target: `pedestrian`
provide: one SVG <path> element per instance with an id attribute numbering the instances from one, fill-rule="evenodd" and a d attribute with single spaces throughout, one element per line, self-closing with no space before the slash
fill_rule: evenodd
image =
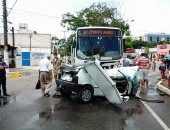
<path id="1" fill-rule="evenodd" d="M 131 59 L 131 55 L 127 55 L 127 58 L 124 59 L 123 64 L 124 67 L 128 67 L 133 65 L 133 63 Z"/>
<path id="2" fill-rule="evenodd" d="M 170 51 L 169 49 L 169 54 L 167 56 L 167 69 L 170 70 Z"/>
<path id="3" fill-rule="evenodd" d="M 62 62 L 63 61 L 59 58 L 57 53 L 54 53 L 54 59 L 52 60 L 53 68 L 54 78 L 56 82 L 56 85 L 57 95 L 59 95 L 59 84 L 57 84 L 57 80 L 59 79 L 60 69 Z"/>
<path id="4" fill-rule="evenodd" d="M 4 70 L 8 68 L 8 65 L 3 61 L 3 57 L 4 56 L 0 55 L 0 97 L 1 95 L 1 87 L 2 85 L 3 96 L 9 96 L 11 95 L 7 94 L 6 83 L 6 70 Z"/>
<path id="5" fill-rule="evenodd" d="M 170 72 L 169 70 L 167 75 L 168 83 L 168 89 L 170 89 Z"/>
<path id="6" fill-rule="evenodd" d="M 164 63 L 162 61 L 159 67 L 159 69 L 161 73 L 161 79 L 165 79 L 165 75 L 166 67 Z"/>
<path id="7" fill-rule="evenodd" d="M 150 61 L 145 55 L 145 53 L 141 53 L 141 57 L 138 59 L 137 60 L 136 65 L 140 66 L 139 67 L 139 73 L 138 71 L 141 83 L 141 92 L 144 92 L 145 88 L 145 81 L 146 83 L 146 89 L 148 89 L 148 84 L 149 80 L 148 82 L 148 76 L 149 70 L 151 66 L 151 62 Z"/>
<path id="8" fill-rule="evenodd" d="M 157 56 L 153 55 L 152 60 L 152 70 L 155 71 L 156 67 L 156 57 Z"/>
<path id="9" fill-rule="evenodd" d="M 133 64 L 132 65 L 132 66 L 136 66 L 136 58 L 137 57 L 133 56 L 131 58 Z"/>
<path id="10" fill-rule="evenodd" d="M 52 84 L 52 77 L 53 79 L 52 72 L 52 65 L 50 61 L 50 55 L 48 55 L 44 57 L 39 63 L 39 75 L 41 87 L 42 92 L 44 96 L 50 97 L 49 92 L 50 88 Z"/>

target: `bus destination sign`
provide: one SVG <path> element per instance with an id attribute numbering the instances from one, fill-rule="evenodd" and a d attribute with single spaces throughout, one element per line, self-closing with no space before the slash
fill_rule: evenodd
<path id="1" fill-rule="evenodd" d="M 93 35 L 109 35 L 116 36 L 120 36 L 120 31 L 119 30 L 107 29 L 82 29 L 78 31 L 78 35 L 80 36 Z"/>

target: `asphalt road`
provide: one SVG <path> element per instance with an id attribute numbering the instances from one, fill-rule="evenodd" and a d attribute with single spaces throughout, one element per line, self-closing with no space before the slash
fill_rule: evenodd
<path id="1" fill-rule="evenodd" d="M 132 98 L 127 102 L 121 105 L 114 105 L 110 103 L 106 98 L 97 97 L 89 104 L 81 104 L 77 101 L 76 96 L 74 96 L 67 98 L 55 98 L 55 85 L 54 80 L 50 93 L 51 97 L 43 97 L 40 90 L 35 90 L 35 85 L 37 81 L 37 71 L 31 71 L 28 76 L 16 79 L 8 79 L 7 81 L 8 91 L 11 96 L 0 100 L 0 130 L 68 130 L 105 130 L 103 129 L 110 130 L 161 130 L 170 128 L 170 121 L 169 119 L 170 115 L 169 111 L 170 107 L 170 98 L 167 96 L 160 96 L 158 91 L 155 89 L 155 85 L 158 81 L 159 71 L 151 72 L 149 77 L 150 79 L 150 88 L 147 94 L 138 93 L 143 99 L 152 100 L 164 100 L 166 103 L 153 103 L 141 101 L 140 99 Z"/>

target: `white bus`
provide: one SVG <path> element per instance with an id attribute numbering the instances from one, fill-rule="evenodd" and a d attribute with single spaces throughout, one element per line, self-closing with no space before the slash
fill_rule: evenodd
<path id="1" fill-rule="evenodd" d="M 113 63 L 116 63 L 116 67 L 120 61 L 121 58 L 123 53 L 122 34 L 120 29 L 119 28 L 107 27 L 81 27 L 83 28 L 78 28 L 76 32 L 76 36 L 75 41 L 73 47 L 73 51 L 74 63 L 83 63 L 87 61 L 92 60 L 93 60 L 95 56 L 97 58 L 103 63 L 107 63 L 107 65 L 105 64 L 108 68 L 113 67 Z"/>

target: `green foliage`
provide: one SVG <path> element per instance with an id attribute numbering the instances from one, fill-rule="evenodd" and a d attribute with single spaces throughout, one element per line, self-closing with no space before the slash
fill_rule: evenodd
<path id="1" fill-rule="evenodd" d="M 77 13 L 76 15 L 69 13 L 64 14 L 62 15 L 61 26 L 65 27 L 68 30 L 75 31 L 78 27 L 99 26 L 117 27 L 118 27 L 122 30 L 123 34 L 129 35 L 130 34 L 129 27 L 128 23 L 127 23 L 120 18 L 118 18 L 119 14 L 120 14 L 117 10 L 117 8 L 110 7 L 110 8 L 108 7 L 106 3 L 100 3 L 100 2 L 97 4 L 93 4 L 88 8 L 86 8 L 78 12 Z"/>
<path id="2" fill-rule="evenodd" d="M 62 40 L 60 40 L 66 44 L 61 44 L 63 45 L 59 48 L 61 49 L 60 54 L 62 57 L 66 55 L 67 56 L 71 56 L 71 48 L 73 40 L 73 37 L 75 37 L 75 34 L 71 34 L 67 40 L 66 42 Z"/>
<path id="3" fill-rule="evenodd" d="M 160 41 L 159 45 L 160 44 L 164 44 L 162 45 L 166 44 L 170 44 L 170 42 L 168 41 Z"/>
<path id="4" fill-rule="evenodd" d="M 132 43 L 133 48 L 136 49 L 140 49 L 141 47 L 145 47 L 152 48 L 156 47 L 157 44 L 155 43 L 149 43 L 145 41 L 138 40 L 134 40 Z"/>
<path id="5" fill-rule="evenodd" d="M 131 37 L 126 37 L 125 40 L 125 48 L 133 48 L 132 44 L 132 40 L 133 41 Z"/>
<path id="6" fill-rule="evenodd" d="M 150 45 L 147 47 L 152 48 L 156 48 L 157 47 L 157 43 L 156 42 L 152 42 L 148 44 Z"/>

